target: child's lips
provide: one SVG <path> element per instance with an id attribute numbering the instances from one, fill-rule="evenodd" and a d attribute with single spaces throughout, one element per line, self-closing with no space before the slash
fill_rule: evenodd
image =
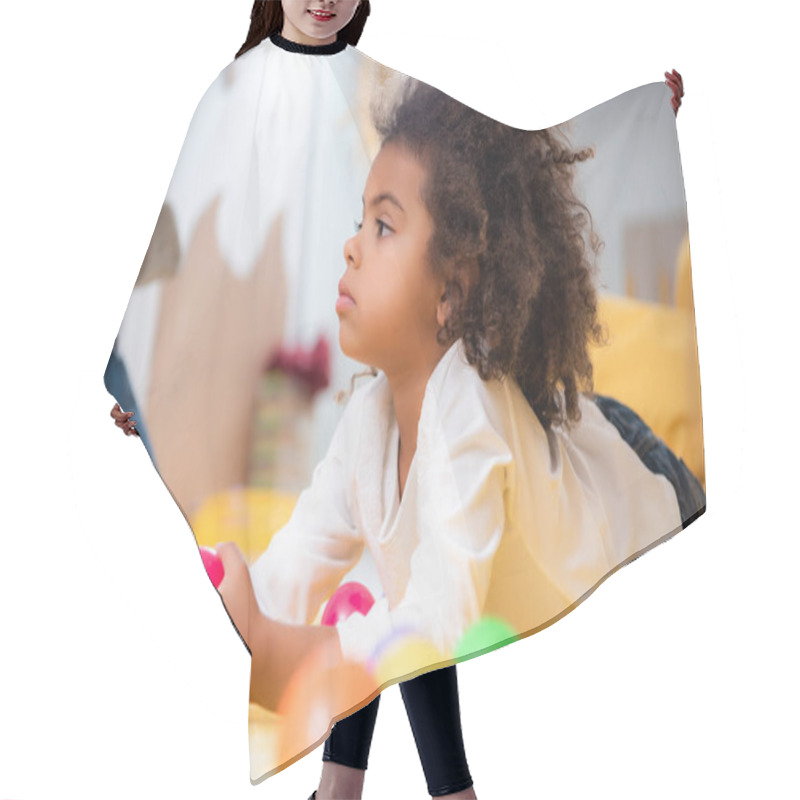
<path id="1" fill-rule="evenodd" d="M 345 296 L 350 299 L 353 303 L 355 302 L 350 292 L 348 287 L 343 278 L 338 282 L 338 290 L 340 296 Z"/>
<path id="2" fill-rule="evenodd" d="M 328 12 L 324 12 L 310 9 L 308 13 L 314 18 L 323 21 L 329 20 L 335 16 L 335 14 Z"/>
<path id="3" fill-rule="evenodd" d="M 355 302 L 350 293 L 347 285 L 342 277 L 340 280 L 338 285 L 339 295 L 336 301 L 335 307 L 337 312 L 348 309 L 354 306 Z"/>
<path id="4" fill-rule="evenodd" d="M 355 302 L 349 295 L 345 294 L 340 294 L 337 299 L 335 307 L 337 312 L 345 310 L 355 306 Z"/>

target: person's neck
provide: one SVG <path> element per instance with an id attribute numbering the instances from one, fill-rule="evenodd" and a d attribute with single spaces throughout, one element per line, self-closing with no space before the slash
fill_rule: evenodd
<path id="1" fill-rule="evenodd" d="M 425 393 L 429 379 L 446 350 L 438 347 L 421 363 L 399 371 L 391 370 L 386 376 L 392 393 L 393 407 L 399 430 L 400 446 L 399 459 L 409 461 L 416 450 L 418 425 Z"/>
<path id="2" fill-rule="evenodd" d="M 332 38 L 329 37 L 323 40 L 312 40 L 314 44 L 306 44 L 288 38 L 277 31 L 269 37 L 272 43 L 278 47 L 288 52 L 309 55 L 320 56 L 333 55 L 341 52 L 347 48 L 348 44 L 346 39 Z M 304 36 L 305 40 L 311 38 Z"/>
<path id="3" fill-rule="evenodd" d="M 318 39 L 310 36 L 301 31 L 286 18 L 284 18 L 284 24 L 280 35 L 285 39 L 300 45 L 311 46 L 320 46 L 332 44 L 337 41 L 338 35 L 339 34 L 335 33 L 329 37 L 322 39 Z"/>

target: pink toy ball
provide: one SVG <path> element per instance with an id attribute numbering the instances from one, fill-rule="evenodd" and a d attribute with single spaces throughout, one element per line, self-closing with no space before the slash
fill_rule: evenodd
<path id="1" fill-rule="evenodd" d="M 218 588 L 224 577 L 224 570 L 222 562 L 220 558 L 213 549 L 201 545 L 200 552 L 203 564 L 214 588 Z"/>
<path id="2" fill-rule="evenodd" d="M 340 585 L 329 599 L 324 610 L 321 620 L 322 625 L 334 626 L 339 622 L 348 618 L 354 611 L 366 615 L 374 603 L 374 599 L 369 589 L 359 582 L 352 581 Z"/>

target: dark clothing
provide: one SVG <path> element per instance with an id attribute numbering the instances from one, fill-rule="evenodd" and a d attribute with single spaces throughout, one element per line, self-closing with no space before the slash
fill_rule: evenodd
<path id="1" fill-rule="evenodd" d="M 429 794 L 435 797 L 466 789 L 473 785 L 466 758 L 461 729 L 456 666 L 452 666 L 430 671 L 410 680 L 400 683 L 400 688 L 426 779 Z M 324 743 L 323 760 L 366 770 L 381 694 L 372 701 L 357 712 L 335 723 L 329 737 Z"/>
<path id="2" fill-rule="evenodd" d="M 399 684 L 431 796 L 440 796 L 465 789 L 473 785 L 466 759 L 461 729 L 456 670 L 454 666 L 431 671 Z M 592 398 L 605 416 L 651 471 L 665 476 L 672 484 L 676 493 L 684 529 L 705 511 L 706 499 L 702 486 L 685 465 L 633 410 L 613 398 L 596 394 Z M 376 720 L 380 694 L 370 704 L 336 723 L 324 745 L 323 760 L 365 770 Z"/>

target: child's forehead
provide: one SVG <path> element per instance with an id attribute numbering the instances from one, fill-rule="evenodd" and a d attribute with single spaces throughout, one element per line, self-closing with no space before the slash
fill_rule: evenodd
<path id="1" fill-rule="evenodd" d="M 417 158 L 406 148 L 393 142 L 381 148 L 372 164 L 362 197 L 366 207 L 380 203 L 387 203 L 407 212 L 410 205 L 420 202 L 420 188 L 426 178 L 426 171 Z"/>

